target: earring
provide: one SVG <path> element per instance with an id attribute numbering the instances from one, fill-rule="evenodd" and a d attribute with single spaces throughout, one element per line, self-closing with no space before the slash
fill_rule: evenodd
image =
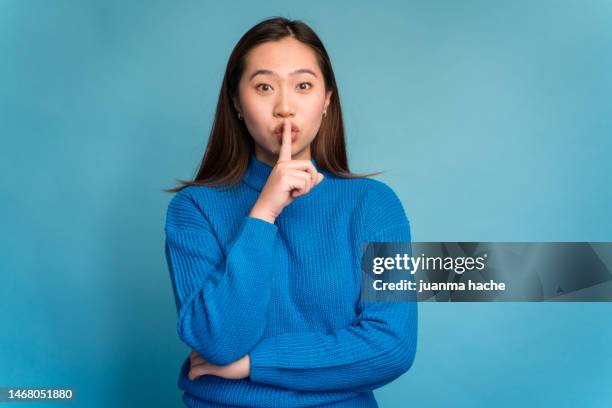
<path id="1" fill-rule="evenodd" d="M 237 115 L 239 120 L 242 120 L 242 116 L 240 112 L 238 112 Z"/>
<path id="2" fill-rule="evenodd" d="M 326 109 L 323 113 L 323 117 L 325 117 L 327 113 Z"/>

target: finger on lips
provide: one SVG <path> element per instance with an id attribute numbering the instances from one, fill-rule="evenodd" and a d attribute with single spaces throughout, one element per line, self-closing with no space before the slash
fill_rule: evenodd
<path id="1" fill-rule="evenodd" d="M 309 189 L 317 185 L 323 179 L 323 175 L 317 171 L 317 170 L 311 162 L 307 160 L 292 160 L 292 136 L 291 125 L 289 119 L 285 118 L 283 123 L 282 142 L 278 157 L 278 161 L 291 161 L 291 167 L 295 168 L 299 168 L 309 173 L 310 177 L 310 184 Z"/>
<path id="2" fill-rule="evenodd" d="M 291 151 L 292 145 L 291 126 L 288 119 L 285 119 L 283 125 L 282 143 L 278 159 L 283 161 L 287 160 L 291 160 Z"/>

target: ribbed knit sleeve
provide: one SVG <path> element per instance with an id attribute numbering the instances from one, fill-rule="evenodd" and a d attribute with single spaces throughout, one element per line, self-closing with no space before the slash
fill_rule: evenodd
<path id="1" fill-rule="evenodd" d="M 409 370 L 415 358 L 417 333 L 417 303 L 413 302 L 360 302 L 357 317 L 351 326 L 326 333 L 314 332 L 296 332 L 286 333 L 261 340 L 250 353 L 251 369 L 250 380 L 256 382 L 269 384 L 294 390 L 313 391 L 341 390 L 358 391 L 369 391 L 387 384 Z M 411 242 L 409 223 L 399 198 L 389 187 L 377 181 L 372 185 L 365 213 L 364 240 L 368 242 Z"/>
<path id="2" fill-rule="evenodd" d="M 191 197 L 182 190 L 173 197 L 168 208 L 165 230 L 166 236 L 166 257 L 172 281 L 178 315 L 177 331 L 180 339 L 212 364 L 223 365 L 229 364 L 241 358 L 248 353 L 262 336 L 271 293 L 270 281 L 273 265 L 273 252 L 277 231 L 277 226 L 262 219 L 246 216 L 242 220 L 227 253 L 223 253 L 218 239 L 205 215 Z"/>

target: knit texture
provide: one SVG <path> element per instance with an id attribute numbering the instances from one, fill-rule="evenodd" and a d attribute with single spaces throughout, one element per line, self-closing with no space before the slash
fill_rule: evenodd
<path id="1" fill-rule="evenodd" d="M 306 195 L 298 197 L 282 211 L 274 224 L 248 215 L 273 169 L 252 155 L 244 178 L 238 186 L 224 190 L 214 187 L 189 186 L 176 194 L 169 203 L 166 219 L 166 254 L 178 315 L 177 329 L 179 338 L 212 364 L 226 365 L 250 354 L 251 369 L 250 378 L 235 381 L 207 374 L 193 381 L 188 379 L 189 357 L 183 362 L 178 381 L 186 406 L 195 407 L 377 407 L 372 390 L 391 382 L 409 369 L 414 361 L 417 337 L 417 304 L 413 302 L 362 302 L 360 298 L 361 272 L 361 242 L 410 242 L 410 226 L 403 207 L 394 191 L 384 183 L 373 179 L 343 179 L 321 170 L 325 178 Z"/>

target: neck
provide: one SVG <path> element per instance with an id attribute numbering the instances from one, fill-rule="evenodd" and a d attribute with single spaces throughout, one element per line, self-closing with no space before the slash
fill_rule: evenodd
<path id="1" fill-rule="evenodd" d="M 267 150 L 262 148 L 256 144 L 255 147 L 255 155 L 258 160 L 270 166 L 270 167 L 274 167 L 278 159 L 278 152 L 271 152 Z M 292 160 L 312 160 L 310 148 L 310 143 L 298 152 L 292 154 Z"/>

